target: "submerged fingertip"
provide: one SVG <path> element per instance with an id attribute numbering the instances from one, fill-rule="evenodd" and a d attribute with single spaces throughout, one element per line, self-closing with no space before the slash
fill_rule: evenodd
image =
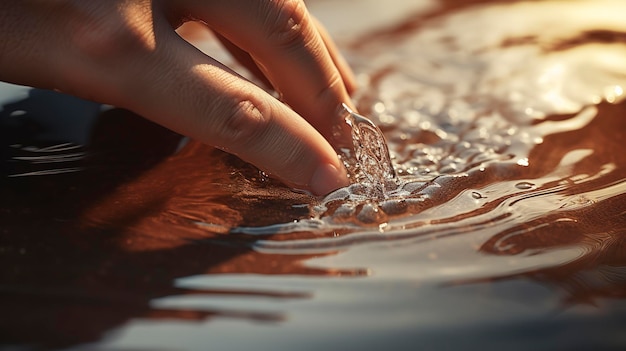
<path id="1" fill-rule="evenodd" d="M 310 188 L 313 194 L 320 196 L 325 195 L 339 188 L 349 185 L 349 181 L 346 172 L 341 168 L 337 168 L 334 164 L 326 163 L 318 167 L 313 174 L 310 183 Z"/>

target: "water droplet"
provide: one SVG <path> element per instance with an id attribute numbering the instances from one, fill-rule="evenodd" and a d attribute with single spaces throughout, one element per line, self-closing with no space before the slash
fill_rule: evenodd
<path id="1" fill-rule="evenodd" d="M 366 224 L 371 223 L 382 223 L 387 221 L 387 217 L 385 213 L 379 210 L 378 206 L 374 204 L 370 203 L 365 203 L 362 207 L 357 216 L 357 219 L 361 222 Z"/>
<path id="2" fill-rule="evenodd" d="M 373 108 L 376 113 L 381 113 L 385 112 L 386 108 L 384 103 L 382 102 L 378 102 L 374 104 Z"/>
<path id="3" fill-rule="evenodd" d="M 335 218 L 336 217 L 341 217 L 345 218 L 352 217 L 354 214 L 356 209 L 355 208 L 352 204 L 346 203 L 347 204 L 343 204 L 336 209 L 334 213 Z"/>
<path id="4" fill-rule="evenodd" d="M 479 192 L 473 191 L 471 194 L 471 196 L 475 199 L 482 199 L 487 198 L 485 197 L 481 194 Z"/>
<path id="5" fill-rule="evenodd" d="M 408 208 L 408 203 L 404 200 L 389 200 L 384 202 L 380 204 L 382 211 L 389 215 L 398 215 L 406 212 Z"/>
<path id="6" fill-rule="evenodd" d="M 528 182 L 520 182 L 515 185 L 515 187 L 521 190 L 529 190 L 534 188 L 535 186 L 535 184 Z"/>
<path id="7" fill-rule="evenodd" d="M 624 92 L 622 87 L 618 85 L 614 86 L 610 86 L 606 88 L 605 89 L 605 98 L 609 103 L 613 103 L 617 102 L 618 98 L 622 96 Z"/>

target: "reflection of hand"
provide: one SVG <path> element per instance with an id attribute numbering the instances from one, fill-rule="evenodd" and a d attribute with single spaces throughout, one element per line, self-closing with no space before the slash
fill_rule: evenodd
<path id="1" fill-rule="evenodd" d="M 171 129 L 234 154 L 283 180 L 288 185 L 322 195 L 347 183 L 345 172 L 333 149 L 323 136 L 330 140 L 332 119 L 341 103 L 350 100 L 347 91 L 352 85 L 353 77 L 330 39 L 308 13 L 302 0 L 135 0 L 53 1 L 21 0 L 0 3 L 0 79 L 15 83 L 59 90 L 77 96 L 127 108 Z M 292 109 L 180 38 L 173 29 L 188 20 L 204 21 L 237 57 L 254 58 L 248 62 L 256 65 Z"/>

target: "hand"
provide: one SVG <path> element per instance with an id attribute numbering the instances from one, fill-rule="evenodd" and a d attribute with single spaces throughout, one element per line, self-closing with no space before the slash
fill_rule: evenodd
<path id="1" fill-rule="evenodd" d="M 328 36 L 307 11 L 302 0 L 22 0 L 3 2 L 0 6 L 0 79 L 15 83 L 57 90 L 91 100 L 127 108 L 177 132 L 237 155 L 291 186 L 321 195 L 348 184 L 345 170 L 329 142 L 339 105 L 350 100 L 348 92 L 353 85 L 353 77 Z M 202 21 L 219 36 L 233 54 L 255 71 L 260 72 L 281 95 L 284 104 L 222 64 L 207 56 L 177 35 L 174 29 L 189 20 Z"/>

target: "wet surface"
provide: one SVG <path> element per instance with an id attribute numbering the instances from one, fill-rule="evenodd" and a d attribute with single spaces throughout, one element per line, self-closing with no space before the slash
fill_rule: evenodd
<path id="1" fill-rule="evenodd" d="M 0 186 L 0 346 L 21 345 L 25 349 L 103 350 L 386 349 L 620 350 L 626 348 L 626 144 L 626 103 L 623 98 L 626 85 L 625 4 L 620 1 L 424 1 L 421 5 L 397 0 L 394 4 L 407 10 L 388 23 L 359 24 L 358 19 L 376 14 L 376 5 L 365 0 L 351 27 L 345 25 L 337 39 L 362 84 L 354 98 L 361 113 L 372 118 L 385 134 L 397 178 L 380 192 L 369 177 L 320 199 L 295 193 L 234 157 L 176 135 L 129 112 L 52 93 L 5 85 L 0 86 L 1 179 Z M 330 10 L 350 6 L 351 1 L 316 1 L 309 6 L 323 20 L 334 15 Z"/>

